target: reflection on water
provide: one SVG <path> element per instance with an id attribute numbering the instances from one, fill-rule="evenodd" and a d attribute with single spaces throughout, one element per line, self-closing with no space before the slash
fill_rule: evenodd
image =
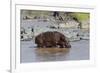
<path id="1" fill-rule="evenodd" d="M 41 50 L 44 48 L 40 49 L 36 49 L 35 55 L 36 53 L 37 60 L 42 61 L 55 61 L 59 60 L 60 61 L 66 59 L 66 55 L 68 54 L 69 50 L 69 49 L 64 48 L 66 49 L 61 48 L 60 47 L 61 50 L 58 50 L 57 49 L 59 49 L 59 48 L 57 48 L 56 49 L 57 50 L 54 50 L 55 48 L 52 48 L 53 49 L 50 48 L 52 50 L 48 50 L 48 48 L 45 48 L 45 50 Z"/>
<path id="2" fill-rule="evenodd" d="M 51 48 L 53 49 L 49 48 L 51 49 L 47 48 L 43 49 L 44 48 L 40 49 L 33 46 L 37 46 L 32 42 L 34 41 L 21 41 L 21 50 L 20 55 L 21 53 L 20 60 L 21 58 L 21 63 L 27 63 L 34 62 L 38 62 L 53 61 L 60 61 L 75 60 L 85 60 L 89 59 L 89 41 L 87 40 L 80 40 L 82 41 L 71 42 L 72 48 L 69 49 L 65 48 L 57 49 L 59 48 Z M 64 50 L 61 50 L 62 49 Z"/>

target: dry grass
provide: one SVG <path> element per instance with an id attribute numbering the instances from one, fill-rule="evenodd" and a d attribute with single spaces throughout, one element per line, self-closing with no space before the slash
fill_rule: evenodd
<path id="1" fill-rule="evenodd" d="M 42 54 L 52 54 L 61 53 L 65 53 L 69 51 L 69 48 L 37 48 L 36 51 L 37 53 Z"/>

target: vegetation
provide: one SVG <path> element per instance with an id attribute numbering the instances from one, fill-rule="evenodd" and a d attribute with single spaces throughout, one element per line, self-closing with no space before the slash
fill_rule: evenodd
<path id="1" fill-rule="evenodd" d="M 89 20 L 90 16 L 89 13 L 86 13 L 77 12 L 69 14 L 73 17 L 77 18 L 79 20 L 77 21 Z"/>

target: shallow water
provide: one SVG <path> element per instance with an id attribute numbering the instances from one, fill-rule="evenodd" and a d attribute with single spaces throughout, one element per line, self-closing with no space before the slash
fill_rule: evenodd
<path id="1" fill-rule="evenodd" d="M 89 58 L 89 40 L 82 40 L 80 41 L 70 42 L 72 47 L 70 49 L 69 48 L 67 52 L 61 53 L 49 54 L 51 53 L 47 54 L 41 54 L 36 52 L 36 48 L 37 50 L 36 45 L 36 43 L 35 45 L 33 41 L 21 41 L 21 44 L 20 55 L 21 53 L 20 57 L 21 63 L 25 63 L 38 62 L 54 61 L 60 61 L 75 60 L 88 60 Z"/>

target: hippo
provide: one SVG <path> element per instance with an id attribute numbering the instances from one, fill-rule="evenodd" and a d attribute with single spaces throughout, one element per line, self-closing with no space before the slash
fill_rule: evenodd
<path id="1" fill-rule="evenodd" d="M 71 46 L 69 42 L 69 39 L 62 34 L 62 33 L 55 31 L 46 31 L 48 32 L 44 32 L 40 34 L 35 37 L 35 44 L 37 44 L 37 47 L 46 48 L 52 47 L 51 48 L 53 47 L 64 48 L 71 48 Z M 66 38 L 67 38 L 67 39 L 66 40 Z"/>

